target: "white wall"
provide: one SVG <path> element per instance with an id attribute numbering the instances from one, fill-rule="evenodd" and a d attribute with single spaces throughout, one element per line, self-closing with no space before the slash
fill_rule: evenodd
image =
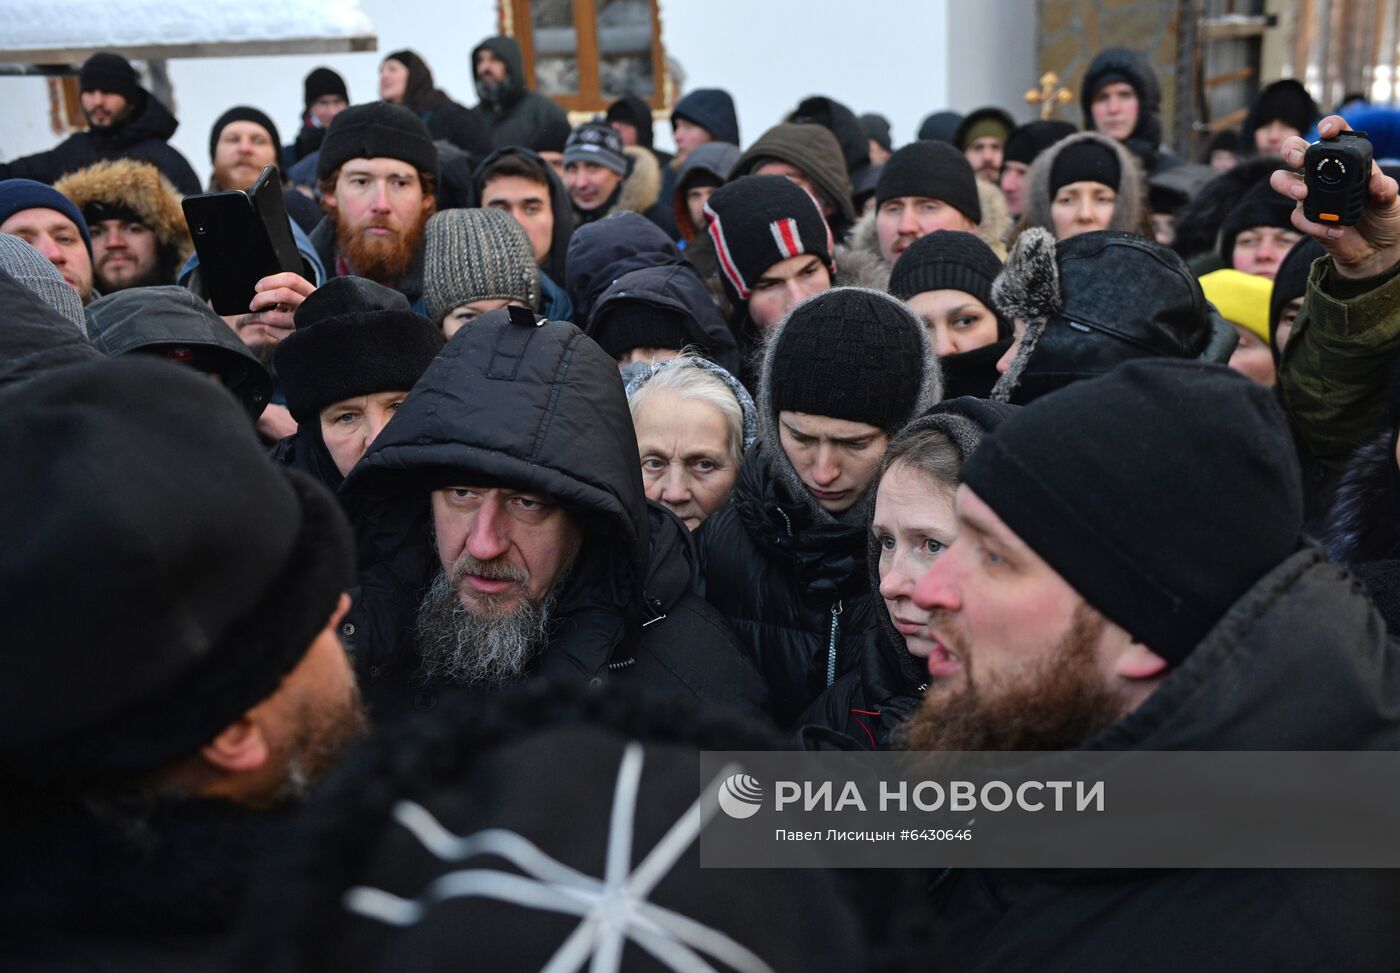
<path id="1" fill-rule="evenodd" d="M 809 94 L 825 94 L 844 102 L 856 112 L 879 111 L 891 120 L 896 144 L 912 139 L 923 116 L 950 106 L 963 110 L 989 103 L 1000 104 L 1024 121 L 1033 115 L 1021 97 L 1034 83 L 1034 0 L 705 0 L 659 0 L 667 53 L 684 66 L 687 88 L 725 86 L 737 99 L 743 140 L 750 142 Z M 176 60 L 169 63 L 181 126 L 173 141 L 203 178 L 209 174 L 208 132 L 217 115 L 234 104 L 251 104 L 271 114 L 285 143 L 294 138 L 301 106 L 301 81 L 309 69 L 324 63 L 345 76 L 353 102 L 376 97 L 378 64 L 386 52 L 411 46 L 428 60 L 438 84 L 463 103 L 475 103 L 469 60 L 471 47 L 497 28 L 496 0 L 361 0 L 381 40 L 378 53 Z M 46 86 L 41 79 L 0 77 L 0 158 L 11 158 L 56 144 L 48 126 Z M 656 125 L 657 146 L 669 145 L 669 125 Z"/>

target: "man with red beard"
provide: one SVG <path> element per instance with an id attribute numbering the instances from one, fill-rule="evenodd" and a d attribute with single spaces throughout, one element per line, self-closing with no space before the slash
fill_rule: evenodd
<path id="1" fill-rule="evenodd" d="M 1391 750 L 1400 747 L 1400 645 L 1387 640 L 1384 625 L 1357 585 L 1304 537 L 1301 477 L 1287 421 L 1271 391 L 1222 366 L 1184 359 L 1140 359 L 1038 399 L 1000 425 L 968 460 L 955 496 L 957 536 L 915 586 L 911 599 L 931 615 L 930 687 L 905 739 L 909 749 L 948 751 L 1081 749 L 1102 751 Z M 995 870 L 950 870 L 932 888 L 929 956 L 956 957 L 957 970 L 1383 969 L 1400 946 L 1392 922 L 1400 891 L 1394 872 L 1305 870 Z"/>
<path id="2" fill-rule="evenodd" d="M 438 176 L 438 154 L 425 124 L 408 109 L 382 102 L 347 108 L 334 118 L 324 139 L 317 166 L 318 182 L 327 216 L 310 236 L 329 276 L 363 276 L 399 291 L 409 300 L 414 312 L 425 313 L 423 290 L 423 229 L 435 209 L 434 191 Z"/>

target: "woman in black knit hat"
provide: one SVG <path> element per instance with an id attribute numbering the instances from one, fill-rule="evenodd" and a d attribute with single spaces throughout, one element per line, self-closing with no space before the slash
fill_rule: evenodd
<path id="1" fill-rule="evenodd" d="M 1119 142 L 1095 132 L 1083 132 L 1063 139 L 1039 155 L 1029 171 L 1024 213 L 1016 229 L 1015 236 L 1034 226 L 1049 230 L 1058 241 L 1090 231 L 1112 229 L 1152 236 L 1149 210 L 1145 203 L 1145 182 L 1139 161 Z"/>
<path id="2" fill-rule="evenodd" d="M 917 239 L 898 259 L 890 276 L 889 293 L 904 302 L 923 321 L 943 373 L 946 398 L 967 395 L 986 397 L 998 378 L 995 363 L 1009 348 L 1013 335 L 1012 323 L 994 308 L 991 285 L 1004 266 L 991 249 L 974 234 L 956 231 L 938 231 Z"/>

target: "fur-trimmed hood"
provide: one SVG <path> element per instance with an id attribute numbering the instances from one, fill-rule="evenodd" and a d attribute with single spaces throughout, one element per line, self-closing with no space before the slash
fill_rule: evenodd
<path id="1" fill-rule="evenodd" d="M 660 198 L 662 186 L 662 177 L 660 165 L 652 152 L 640 146 L 627 146 L 623 151 L 631 162 L 630 171 L 620 185 L 611 204 L 589 213 L 580 213 L 580 222 L 592 222 L 617 212 L 633 212 L 644 214 L 656 204 Z"/>
<path id="2" fill-rule="evenodd" d="M 1015 230 L 1016 237 L 1031 227 L 1042 227 L 1054 235 L 1054 223 L 1051 210 L 1052 196 L 1050 189 L 1051 172 L 1057 158 L 1068 146 L 1093 140 L 1114 152 L 1119 161 L 1120 177 L 1113 219 L 1106 229 L 1143 233 L 1147 218 L 1145 179 L 1138 159 L 1119 142 L 1095 132 L 1081 132 L 1061 140 L 1039 155 L 1029 170 L 1025 212 Z"/>
<path id="3" fill-rule="evenodd" d="M 180 265 L 193 253 L 193 246 L 181 205 L 181 196 L 170 181 L 151 163 L 125 158 L 101 162 L 69 174 L 55 184 L 55 188 L 73 202 L 81 212 L 95 204 L 132 209 L 156 235 L 160 245 L 174 252 Z"/>
<path id="4" fill-rule="evenodd" d="M 817 524 L 849 523 L 867 518 L 871 488 L 838 518 L 820 506 L 797 475 L 780 444 L 777 415 L 773 408 L 772 374 L 776 350 L 781 344 L 781 336 L 792 316 L 809 303 L 825 299 L 834 291 L 854 291 L 874 294 L 895 304 L 904 312 L 908 326 L 916 332 L 923 357 L 920 389 L 909 417 L 921 415 L 942 398 L 942 376 L 932 345 L 926 338 L 923 323 L 904 305 L 883 292 L 868 288 L 844 287 L 826 291 L 808 298 L 794 307 L 783 320 L 765 337 L 760 368 L 758 394 L 755 400 L 757 409 L 759 440 L 765 444 L 771 470 L 793 497 L 803 499 Z"/>
<path id="5" fill-rule="evenodd" d="M 979 178 L 976 182 L 982 219 L 974 234 L 990 247 L 999 259 L 1005 260 L 1008 253 L 1006 241 L 1011 229 L 1011 219 L 1004 196 L 999 188 Z M 848 239 L 848 248 L 853 254 L 870 256 L 877 262 L 880 272 L 879 279 L 868 286 L 886 289 L 892 266 L 885 261 L 880 250 L 876 225 L 877 209 L 873 209 L 860 217 L 853 227 Z M 842 268 L 838 259 L 838 271 Z"/>
<path id="6" fill-rule="evenodd" d="M 1395 433 L 1388 430 L 1357 448 L 1349 461 L 1319 531 L 1319 539 L 1333 560 L 1347 567 L 1355 567 L 1364 563 L 1400 556 L 1400 478 L 1395 455 Z"/>

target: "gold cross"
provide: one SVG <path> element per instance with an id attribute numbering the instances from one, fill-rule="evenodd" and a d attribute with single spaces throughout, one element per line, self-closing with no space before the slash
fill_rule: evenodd
<path id="1" fill-rule="evenodd" d="M 1058 106 L 1068 104 L 1073 100 L 1074 96 L 1070 89 L 1060 86 L 1060 78 L 1055 72 L 1051 71 L 1041 75 L 1039 88 L 1029 90 L 1024 97 L 1029 104 L 1037 104 L 1041 105 L 1040 116 L 1043 120 L 1056 118 Z"/>

